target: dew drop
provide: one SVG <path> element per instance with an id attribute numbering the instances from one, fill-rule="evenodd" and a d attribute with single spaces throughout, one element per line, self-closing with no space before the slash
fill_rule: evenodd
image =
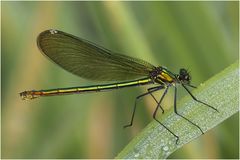
<path id="1" fill-rule="evenodd" d="M 169 150 L 168 146 L 164 146 L 163 149 L 164 151 L 168 151 Z"/>
<path id="2" fill-rule="evenodd" d="M 136 158 L 139 157 L 139 153 L 137 153 L 133 156 Z"/>
<path id="3" fill-rule="evenodd" d="M 167 143 L 170 145 L 172 145 L 172 141 L 171 140 Z"/>

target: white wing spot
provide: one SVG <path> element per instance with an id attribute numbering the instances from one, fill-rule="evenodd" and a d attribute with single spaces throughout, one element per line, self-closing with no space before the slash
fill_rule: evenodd
<path id="1" fill-rule="evenodd" d="M 51 34 L 55 34 L 59 32 L 58 31 L 54 29 L 50 29 L 52 30 L 49 30 Z"/>

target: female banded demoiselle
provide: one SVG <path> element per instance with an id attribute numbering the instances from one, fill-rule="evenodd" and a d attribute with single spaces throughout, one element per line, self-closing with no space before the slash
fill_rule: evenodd
<path id="1" fill-rule="evenodd" d="M 191 80 L 191 76 L 187 70 L 183 68 L 176 74 L 169 71 L 166 67 L 160 66 L 157 67 L 143 60 L 120 54 L 116 54 L 111 51 L 83 39 L 61 31 L 51 29 L 40 33 L 37 39 L 37 44 L 41 52 L 62 68 L 76 75 L 86 79 L 98 81 L 113 81 L 118 83 L 103 84 L 99 85 L 52 89 L 44 90 L 34 90 L 21 92 L 20 95 L 23 100 L 36 99 L 34 98 L 59 95 L 76 94 L 92 92 L 97 92 L 136 86 L 149 85 L 151 84 L 156 86 L 147 89 L 147 92 L 136 97 L 130 123 L 123 127 L 128 127 L 132 126 L 138 100 L 145 96 L 149 95 L 156 101 L 157 105 L 152 117 L 175 137 L 176 137 L 176 144 L 180 138 L 156 118 L 157 110 L 161 109 L 164 114 L 164 109 L 162 108 L 161 103 L 168 91 L 169 87 L 174 86 L 174 112 L 179 116 L 183 118 L 200 130 L 202 134 L 204 133 L 199 126 L 177 112 L 176 100 L 177 94 L 177 89 L 176 84 L 180 84 L 190 95 L 194 100 L 207 106 L 217 111 L 217 109 L 210 105 L 197 99 L 190 91 L 187 87 L 197 88 L 190 84 Z M 164 92 L 159 101 L 155 97 L 153 93 L 164 89 Z"/>

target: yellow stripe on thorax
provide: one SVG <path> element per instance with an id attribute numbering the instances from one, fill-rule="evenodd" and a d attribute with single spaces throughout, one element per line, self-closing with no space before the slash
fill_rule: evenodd
<path id="1" fill-rule="evenodd" d="M 164 72 L 162 72 L 157 76 L 163 81 L 172 82 L 173 80 L 173 78 L 168 74 Z"/>

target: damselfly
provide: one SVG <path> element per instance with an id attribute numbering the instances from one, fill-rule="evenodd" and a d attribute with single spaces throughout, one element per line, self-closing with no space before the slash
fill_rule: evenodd
<path id="1" fill-rule="evenodd" d="M 118 83 L 103 84 L 99 85 L 74 87 L 43 90 L 34 90 L 21 92 L 20 95 L 23 100 L 32 99 L 39 97 L 84 93 L 105 91 L 129 87 L 154 84 L 155 86 L 147 89 L 147 92 L 136 97 L 130 123 L 123 127 L 128 127 L 132 126 L 138 100 L 145 96 L 149 95 L 156 101 L 157 105 L 152 117 L 175 137 L 176 137 L 176 144 L 180 138 L 176 134 L 167 127 L 156 118 L 157 112 L 160 108 L 163 114 L 165 110 L 162 108 L 161 103 L 168 91 L 169 87 L 174 86 L 174 112 L 179 116 L 198 128 L 203 135 L 204 131 L 196 124 L 177 112 L 176 100 L 177 92 L 176 84 L 180 84 L 190 95 L 194 100 L 207 106 L 218 112 L 218 110 L 210 105 L 197 99 L 190 91 L 187 87 L 197 88 L 190 84 L 191 78 L 189 73 L 185 68 L 180 69 L 178 74 L 173 73 L 165 67 L 161 66 L 157 67 L 143 60 L 119 54 L 116 54 L 102 47 L 96 45 L 88 41 L 58 30 L 47 30 L 39 34 L 37 40 L 37 44 L 42 53 L 48 57 L 59 66 L 68 71 L 85 79 L 101 81 L 113 81 Z M 155 97 L 153 93 L 163 89 L 164 91 L 159 101 Z"/>

